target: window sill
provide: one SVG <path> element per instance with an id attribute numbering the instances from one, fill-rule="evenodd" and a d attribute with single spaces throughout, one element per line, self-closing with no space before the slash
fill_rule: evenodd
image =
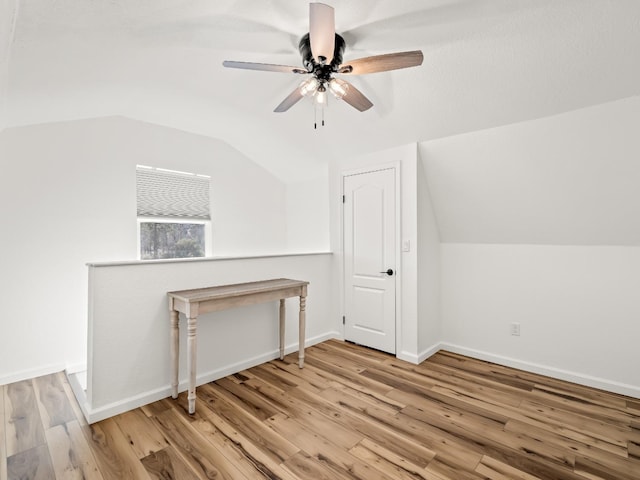
<path id="1" fill-rule="evenodd" d="M 219 256 L 188 258 L 166 259 L 138 260 L 103 262 L 88 262 L 86 265 L 90 267 L 107 267 L 133 265 L 163 264 L 170 263 L 201 262 L 214 262 L 236 260 L 271 258 L 322 255 L 333 255 L 333 252 L 327 251 L 322 252 L 310 252 L 292 253 L 270 254 L 241 255 Z"/>

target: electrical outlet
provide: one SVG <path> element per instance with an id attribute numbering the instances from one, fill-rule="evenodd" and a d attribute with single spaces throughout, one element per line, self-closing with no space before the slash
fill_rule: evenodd
<path id="1" fill-rule="evenodd" d="M 520 324 L 518 323 L 511 323 L 510 329 L 511 333 L 511 335 L 516 336 L 520 336 Z"/>

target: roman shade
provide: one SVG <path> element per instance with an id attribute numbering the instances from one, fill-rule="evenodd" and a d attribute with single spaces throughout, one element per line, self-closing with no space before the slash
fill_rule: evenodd
<path id="1" fill-rule="evenodd" d="M 209 177 L 193 174 L 139 166 L 136 169 L 137 201 L 137 215 L 145 217 L 186 218 L 202 220 L 210 220 L 210 181 Z"/>

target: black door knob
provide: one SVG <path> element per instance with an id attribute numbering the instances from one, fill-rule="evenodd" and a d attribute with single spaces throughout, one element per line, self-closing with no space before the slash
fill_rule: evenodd
<path id="1" fill-rule="evenodd" d="M 387 276 L 392 276 L 394 273 L 395 272 L 391 269 L 388 269 L 388 270 L 380 272 L 378 273 L 383 273 L 389 275 Z"/>

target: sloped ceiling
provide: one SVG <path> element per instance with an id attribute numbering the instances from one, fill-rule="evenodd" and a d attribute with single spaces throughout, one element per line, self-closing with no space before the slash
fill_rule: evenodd
<path id="1" fill-rule="evenodd" d="M 284 74 L 224 69 L 221 64 L 224 59 L 298 65 L 297 41 L 307 30 L 309 2 L 296 0 L 134 0 L 0 0 L 0 120 L 6 127 L 54 121 L 110 115 L 120 115 L 221 138 L 285 180 L 304 178 L 322 170 L 328 156 L 355 154 L 538 118 L 640 94 L 640 1 L 629 0 L 334 0 L 337 31 L 347 39 L 346 59 L 404 50 L 422 49 L 426 57 L 422 67 L 353 78 L 353 83 L 373 101 L 375 107 L 362 114 L 336 101 L 325 111 L 326 127 L 313 130 L 313 106 L 302 101 L 285 114 L 274 114 L 272 110 L 300 81 Z"/>
<path id="2" fill-rule="evenodd" d="M 419 151 L 425 170 L 441 241 L 447 243 L 486 243 L 576 245 L 640 245 L 640 113 L 640 95 L 558 115 L 420 143 Z"/>

